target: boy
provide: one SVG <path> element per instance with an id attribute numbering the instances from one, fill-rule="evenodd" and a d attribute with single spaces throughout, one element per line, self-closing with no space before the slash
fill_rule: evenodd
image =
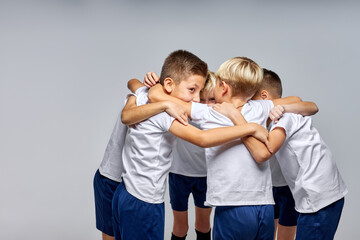
<path id="1" fill-rule="evenodd" d="M 213 233 L 213 239 L 273 239 L 274 228 L 273 211 L 273 203 L 271 177 L 268 163 L 256 163 L 246 148 L 256 140 L 252 138 L 244 138 L 243 141 L 238 140 L 219 146 L 206 149 L 207 175 L 207 183 L 206 206 L 216 206 Z M 263 76 L 263 71 L 255 62 L 250 59 L 242 57 L 235 57 L 222 64 L 216 73 L 217 81 L 215 88 L 215 99 L 217 103 L 227 102 L 233 104 L 244 116 L 247 120 L 266 126 L 267 117 L 273 105 L 300 101 L 299 98 L 294 97 L 270 101 L 248 101 L 255 94 L 261 83 Z M 203 130 L 221 126 L 233 126 L 233 121 L 209 107 L 195 103 L 182 103 L 190 114 L 193 121 L 200 125 Z M 154 101 L 170 99 L 159 92 L 159 87 L 155 86 L 149 92 L 150 99 Z M 171 100 L 181 103 L 175 99 Z"/>
<path id="2" fill-rule="evenodd" d="M 283 240 L 293 240 L 295 237 L 297 221 L 297 217 L 298 215 L 295 209 L 295 203 L 289 188 L 284 178 L 279 165 L 274 155 L 269 161 L 270 165 L 272 179 L 273 189 L 273 194 L 275 203 L 274 208 L 275 226 L 275 230 L 274 239 Z M 252 99 L 255 100 L 270 100 L 274 99 L 281 98 L 282 94 L 282 86 L 281 81 L 278 75 L 274 72 L 263 68 L 264 74 L 263 80 L 259 90 L 257 92 Z"/>
<path id="3" fill-rule="evenodd" d="M 95 210 L 96 216 L 96 228 L 102 232 L 102 240 L 114 240 L 112 209 L 112 201 L 114 193 L 117 187 L 122 180 L 122 175 L 124 171 L 122 160 L 122 152 L 125 139 L 128 128 L 122 122 L 121 114 L 117 120 L 110 139 L 106 148 L 103 159 L 98 169 L 95 174 L 93 183 L 94 187 Z M 169 114 L 185 125 L 187 124 L 187 118 L 183 113 L 182 109 L 177 109 L 175 104 L 169 102 L 164 103 L 151 104 L 152 110 L 159 112 L 165 111 Z M 130 94 L 127 95 L 125 101 L 129 98 Z"/>
<path id="4" fill-rule="evenodd" d="M 299 213 L 297 224 L 296 239 L 302 240 L 321 239 L 333 239 L 339 222 L 344 202 L 344 197 L 348 191 L 341 177 L 331 153 L 329 149 L 320 136 L 318 131 L 312 125 L 311 117 L 306 117 L 296 114 L 285 113 L 278 122 L 272 124 L 269 139 L 271 147 L 275 154 L 285 179 L 288 184 L 295 201 L 295 208 Z M 249 147 L 249 151 L 253 153 L 254 158 L 261 162 L 267 160 L 272 154 L 267 151 L 261 144 L 255 145 Z M 275 110 L 281 113 L 287 109 L 280 106 Z M 237 119 L 240 117 L 234 115 L 232 119 Z"/>
<path id="5" fill-rule="evenodd" d="M 195 231 L 197 236 L 197 240 L 211 240 L 210 221 L 211 208 L 204 205 L 207 187 L 206 182 L 206 170 L 205 149 L 201 148 L 181 139 L 177 138 L 175 146 L 173 150 L 173 160 L 169 175 L 169 184 L 170 200 L 174 218 L 172 235 L 171 240 L 185 240 L 188 230 L 188 202 L 190 193 L 193 195 L 195 207 Z M 200 103 L 207 104 L 215 104 L 214 93 L 214 88 L 216 84 L 216 77 L 214 73 L 209 71 L 207 79 L 204 87 L 200 93 Z M 154 72 L 148 72 L 144 79 L 144 85 L 150 88 L 154 86 L 159 81 L 159 77 Z"/>
<path id="6" fill-rule="evenodd" d="M 168 132 L 202 147 L 208 147 L 218 145 L 245 136 L 252 135 L 266 141 L 266 134 L 260 126 L 255 124 L 249 124 L 245 126 L 236 126 L 229 128 L 213 129 L 206 131 L 202 131 L 190 125 L 184 126 L 165 113 L 161 113 L 153 116 L 144 121 L 138 122 L 144 119 L 144 109 L 148 109 L 152 106 L 145 105 L 135 107 L 134 104 L 139 105 L 147 103 L 147 89 L 133 81 L 136 86 L 132 88 L 136 91 L 136 97 L 130 96 L 121 116 L 129 121 L 130 117 L 136 124 L 130 127 L 127 134 L 122 156 L 125 171 L 123 175 L 123 182 L 119 184 L 114 194 L 113 203 L 114 226 L 115 238 L 124 240 L 131 239 L 164 239 L 164 200 L 165 182 L 171 163 L 171 153 L 174 137 Z M 184 50 L 172 52 L 166 59 L 161 70 L 160 82 L 167 94 L 186 101 L 199 101 L 199 93 L 204 84 L 207 73 L 207 64 L 194 55 Z"/>

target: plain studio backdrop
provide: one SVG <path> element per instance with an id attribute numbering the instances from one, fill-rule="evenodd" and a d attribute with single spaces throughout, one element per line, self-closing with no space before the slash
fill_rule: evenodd
<path id="1" fill-rule="evenodd" d="M 234 56 L 245 56 L 278 73 L 283 81 L 284 96 L 295 95 L 318 104 L 320 111 L 314 118 L 315 125 L 332 151 L 342 175 L 349 189 L 336 239 L 360 239 L 360 228 L 358 223 L 360 195 L 358 183 L 360 179 L 359 166 L 359 103 L 357 96 L 359 85 L 360 3 L 353 1 L 186 1 L 89 1 L 81 0 L 35 1 L 15 1 L 0 1 L 0 230 L 0 239 L 50 239 L 54 240 L 75 239 L 100 239 L 100 232 L 95 229 L 95 218 L 92 182 L 127 92 L 126 83 L 130 78 L 142 78 L 147 71 L 160 72 L 163 61 L 170 52 L 179 49 L 189 50 L 207 62 L 211 70 L 216 71 L 221 63 Z M 172 216 L 167 192 L 166 199 L 166 215 L 165 238 L 169 240 L 172 227 Z M 188 239 L 195 239 L 193 203 L 190 198 L 190 223 Z"/>

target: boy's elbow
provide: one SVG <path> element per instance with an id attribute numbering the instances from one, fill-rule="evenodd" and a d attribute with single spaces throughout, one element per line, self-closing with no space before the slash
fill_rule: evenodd
<path id="1" fill-rule="evenodd" d="M 268 151 L 260 151 L 254 156 L 253 156 L 256 162 L 258 163 L 262 163 L 266 161 L 271 157 L 271 153 Z"/>
<path id="2" fill-rule="evenodd" d="M 314 103 L 314 114 L 318 113 L 319 111 L 319 110 L 318 106 Z"/>
<path id="3" fill-rule="evenodd" d="M 128 118 L 126 113 L 124 113 L 124 110 L 121 114 L 121 122 L 125 125 L 129 125 L 130 123 L 130 119 Z"/>

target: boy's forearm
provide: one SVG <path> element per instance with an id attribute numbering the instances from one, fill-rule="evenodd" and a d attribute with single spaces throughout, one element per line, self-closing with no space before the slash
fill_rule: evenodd
<path id="1" fill-rule="evenodd" d="M 269 151 L 265 144 L 260 141 L 254 137 L 252 136 L 246 136 L 248 137 L 243 137 L 242 140 L 245 145 L 257 163 L 258 162 L 263 162 L 269 159 L 272 155 Z M 231 119 L 235 126 L 236 125 L 243 125 L 247 123 L 247 122 L 241 113 L 238 110 L 238 114 L 233 114 L 230 119 Z"/>
<path id="2" fill-rule="evenodd" d="M 128 101 L 121 114 L 121 117 L 122 123 L 129 126 L 140 122 L 145 120 L 159 113 L 163 112 L 166 108 L 166 103 L 164 102 L 160 102 L 147 104 L 139 106 L 136 105 L 136 98 L 133 96 L 131 96 Z"/>
<path id="3" fill-rule="evenodd" d="M 127 84 L 128 89 L 132 92 L 135 93 L 137 89 L 144 86 L 143 82 L 142 84 L 138 79 L 130 79 Z"/>
<path id="4" fill-rule="evenodd" d="M 185 140 L 200 147 L 205 148 L 211 147 L 219 145 L 247 136 L 254 134 L 255 130 L 250 124 L 246 124 L 239 126 L 227 127 L 223 127 L 206 130 L 201 130 L 191 125 L 185 126 L 176 121 L 174 121 L 170 128 L 170 132 L 176 136 Z"/>
<path id="5" fill-rule="evenodd" d="M 319 110 L 316 104 L 312 102 L 297 102 L 299 103 L 295 103 L 282 105 L 284 107 L 285 113 L 292 113 L 299 114 L 303 116 L 308 116 L 316 114 L 318 111 Z"/>
<path id="6" fill-rule="evenodd" d="M 190 116 L 191 116 L 191 102 L 186 102 L 178 98 L 172 96 L 164 92 L 164 90 L 161 84 L 158 84 L 149 89 L 148 97 L 149 97 L 150 102 L 169 101 L 170 101 L 183 106 L 185 109 L 186 107 L 187 115 Z"/>

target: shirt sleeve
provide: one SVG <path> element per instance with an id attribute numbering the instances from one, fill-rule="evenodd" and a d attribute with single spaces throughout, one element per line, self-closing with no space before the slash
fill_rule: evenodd
<path id="1" fill-rule="evenodd" d="M 161 129 L 165 132 L 169 131 L 169 127 L 170 128 L 172 124 L 175 119 L 175 118 L 171 116 L 165 112 L 161 112 L 163 113 L 160 113 L 155 116 L 156 118 L 157 123 L 160 128 Z"/>
<path id="2" fill-rule="evenodd" d="M 271 110 L 274 106 L 274 103 L 270 100 L 264 100 L 262 101 L 261 101 L 263 112 L 264 115 L 268 116 Z"/>
<path id="3" fill-rule="evenodd" d="M 276 128 L 279 127 L 284 129 L 286 134 L 286 139 L 287 139 L 294 133 L 294 129 L 296 129 L 295 125 L 297 124 L 293 121 L 292 114 L 286 113 L 279 119 L 279 120 L 276 124 L 272 124 L 270 131 L 271 131 Z"/>
<path id="4" fill-rule="evenodd" d="M 136 96 L 136 102 L 137 106 L 140 106 L 148 103 L 148 91 L 149 89 L 145 86 L 138 88 L 135 93 L 134 95 Z"/>

